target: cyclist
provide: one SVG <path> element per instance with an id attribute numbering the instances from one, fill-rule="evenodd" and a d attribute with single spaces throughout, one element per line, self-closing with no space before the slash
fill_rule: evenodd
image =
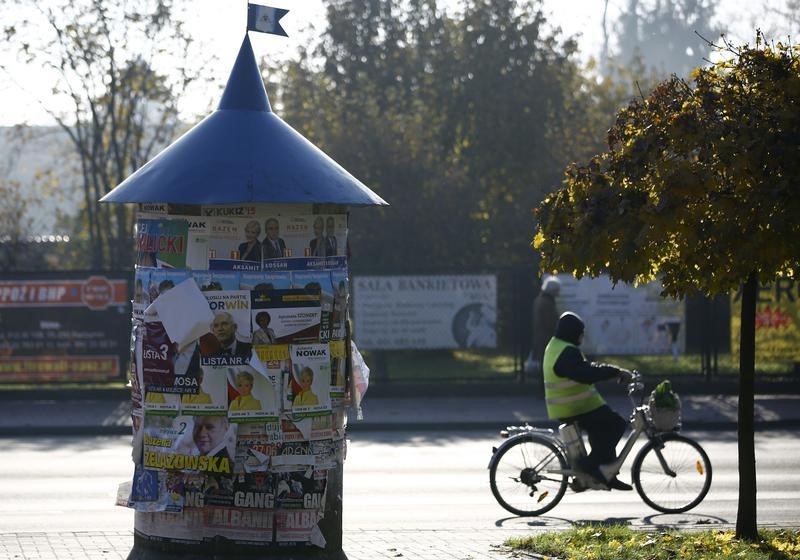
<path id="1" fill-rule="evenodd" d="M 616 446 L 626 429 L 627 421 L 609 407 L 594 385 L 598 381 L 616 378 L 627 381 L 632 377 L 631 371 L 609 364 L 600 364 L 587 361 L 579 347 L 584 335 L 584 323 L 576 313 L 566 312 L 559 317 L 554 335 L 549 342 L 545 350 L 542 364 L 548 417 L 563 422 L 576 422 L 581 429 L 587 433 L 591 449 L 590 453 L 579 461 L 578 468 L 613 490 L 632 490 L 631 486 L 615 476 L 608 480 L 603 475 L 599 467 L 616 460 Z"/>

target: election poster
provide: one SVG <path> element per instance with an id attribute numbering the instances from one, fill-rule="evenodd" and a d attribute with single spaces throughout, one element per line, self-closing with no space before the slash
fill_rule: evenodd
<path id="1" fill-rule="evenodd" d="M 136 238 L 137 258 L 137 266 L 160 268 L 173 268 L 182 269 L 186 268 L 186 259 L 188 244 L 188 221 L 182 218 L 164 218 L 158 219 L 138 219 L 137 224 Z"/>
<path id="2" fill-rule="evenodd" d="M 149 268 L 137 267 L 134 274 L 134 294 L 132 302 L 132 311 L 134 319 L 143 320 L 144 311 L 150 303 L 150 276 L 152 269 Z"/>
<path id="3" fill-rule="evenodd" d="M 240 276 L 240 289 L 260 292 L 278 289 L 287 289 L 291 287 L 291 272 L 265 272 L 242 272 Z"/>
<path id="4" fill-rule="evenodd" d="M 332 331 L 330 340 L 344 340 L 346 335 L 345 328 L 349 297 L 349 279 L 347 269 L 336 269 L 331 271 L 331 277 L 333 289 L 333 303 L 331 319 L 331 325 Z"/>
<path id="5" fill-rule="evenodd" d="M 331 372 L 330 391 L 331 399 L 338 405 L 342 405 L 345 393 L 346 386 L 345 371 L 347 359 L 345 340 L 336 340 L 329 343 L 331 363 Z"/>
<path id="6" fill-rule="evenodd" d="M 285 389 L 286 400 L 284 406 L 292 411 L 292 417 L 297 419 L 308 418 L 315 416 L 324 416 L 330 414 L 331 409 L 330 390 L 331 366 L 329 344 L 307 344 L 305 345 L 289 345 L 291 368 Z"/>
<path id="7" fill-rule="evenodd" d="M 260 233 L 260 225 L 258 220 L 251 218 L 210 218 L 208 249 L 208 269 L 214 270 L 257 271 L 261 270 L 261 245 L 257 238 Z"/>
<path id="8" fill-rule="evenodd" d="M 228 368 L 227 373 L 228 415 L 232 422 L 236 422 L 260 420 L 266 422 L 277 423 L 280 411 L 279 407 L 280 403 L 279 394 L 280 389 L 279 382 L 280 371 L 268 371 L 264 375 L 251 366 L 237 368 Z"/>
<path id="9" fill-rule="evenodd" d="M 181 410 L 183 415 L 227 415 L 228 408 L 227 377 L 229 369 L 236 366 L 227 366 L 226 362 L 241 363 L 245 358 L 230 356 L 215 358 L 200 357 L 200 366 L 196 379 L 197 385 L 196 392 L 181 394 Z"/>
<path id="10" fill-rule="evenodd" d="M 196 471 L 205 474 L 231 474 L 233 470 L 233 463 L 236 435 L 236 424 L 230 424 L 226 416 L 192 416 L 180 415 L 175 417 L 161 416 L 147 416 L 144 431 L 144 451 L 143 466 L 150 469 L 189 471 Z"/>
<path id="11" fill-rule="evenodd" d="M 143 413 L 150 415 L 166 415 L 171 417 L 177 415 L 181 408 L 181 394 L 159 392 L 146 390 L 143 405 Z"/>
<path id="12" fill-rule="evenodd" d="M 318 339 L 319 342 L 326 342 L 330 340 L 332 335 L 332 318 L 334 298 L 332 280 L 330 271 L 300 271 L 292 273 L 292 279 L 293 285 L 297 288 L 303 288 L 310 292 L 319 293 L 320 314 L 320 329 Z"/>
<path id="13" fill-rule="evenodd" d="M 165 269 L 137 267 L 135 273 L 133 307 L 134 318 L 144 320 L 145 311 L 151 303 L 155 302 L 160 295 L 179 284 L 189 277 L 187 271 L 180 269 Z"/>
<path id="14" fill-rule="evenodd" d="M 256 333 L 256 339 L 263 344 L 277 344 L 315 342 L 319 341 L 321 313 L 320 302 L 320 292 L 317 288 L 304 289 L 298 289 L 274 290 L 262 292 L 252 292 L 252 322 Z"/>
<path id="15" fill-rule="evenodd" d="M 310 433 L 308 437 L 309 441 L 324 440 L 331 439 L 333 436 L 333 413 L 325 411 L 324 413 L 311 416 L 310 421 L 311 419 Z"/>
<path id="16" fill-rule="evenodd" d="M 170 393 L 180 393 L 187 389 L 186 384 L 176 382 L 175 369 L 175 362 L 177 354 L 177 347 L 169 337 L 161 321 L 155 320 L 144 321 L 144 332 L 142 340 L 142 369 L 145 392 Z M 194 380 L 190 384 L 197 384 Z"/>
<path id="17" fill-rule="evenodd" d="M 210 221 L 200 216 L 186 216 L 188 228 L 188 241 L 186 259 L 186 265 L 188 270 L 208 270 Z"/>
<path id="18" fill-rule="evenodd" d="M 241 273 L 228 271 L 192 271 L 192 276 L 200 288 L 201 291 L 206 292 L 239 290 Z"/>
<path id="19" fill-rule="evenodd" d="M 213 353 L 243 356 L 249 358 L 251 349 L 251 339 L 252 335 L 250 305 L 251 292 L 244 290 L 229 290 L 225 291 L 209 291 L 204 293 L 214 317 L 209 329 L 214 335 L 220 347 Z"/>

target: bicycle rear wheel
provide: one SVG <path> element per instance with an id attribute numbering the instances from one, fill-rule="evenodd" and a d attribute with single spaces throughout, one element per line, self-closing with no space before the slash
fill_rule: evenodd
<path id="1" fill-rule="evenodd" d="M 678 513 L 687 511 L 698 505 L 705 497 L 710 487 L 712 476 L 712 467 L 707 454 L 697 442 L 679 434 L 669 433 L 659 435 L 649 441 L 638 453 L 632 467 L 632 478 L 637 491 L 645 503 L 657 511 L 668 513 Z"/>
<path id="2" fill-rule="evenodd" d="M 563 471 L 568 468 L 566 459 L 557 446 L 546 438 L 532 434 L 518 436 L 497 451 L 490 464 L 490 486 L 493 494 L 500 505 L 511 513 L 522 516 L 536 516 L 548 511 L 557 505 L 564 495 L 569 478 L 564 474 L 552 471 L 559 469 Z"/>

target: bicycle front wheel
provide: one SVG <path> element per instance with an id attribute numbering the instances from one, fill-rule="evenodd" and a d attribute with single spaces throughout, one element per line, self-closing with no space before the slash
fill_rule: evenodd
<path id="1" fill-rule="evenodd" d="M 490 489 L 500 505 L 511 513 L 522 516 L 534 516 L 542 514 L 556 506 L 565 494 L 568 481 L 567 475 L 554 471 L 567 469 L 567 460 L 555 444 L 543 437 L 530 434 L 518 436 L 506 446 L 499 449 L 490 466 Z"/>
<path id="2" fill-rule="evenodd" d="M 687 511 L 698 505 L 705 497 L 710 487 L 712 476 L 712 468 L 707 454 L 697 442 L 679 434 L 669 433 L 659 435 L 649 441 L 636 456 L 632 468 L 632 478 L 637 491 L 645 503 L 657 511 L 668 513 L 678 513 Z"/>

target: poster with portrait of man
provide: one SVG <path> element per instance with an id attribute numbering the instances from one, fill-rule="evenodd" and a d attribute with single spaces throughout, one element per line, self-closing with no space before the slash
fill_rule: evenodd
<path id="1" fill-rule="evenodd" d="M 250 292 L 245 290 L 225 290 L 204 292 L 209 308 L 215 316 L 210 326 L 210 331 L 214 336 L 219 344 L 217 352 L 223 355 L 233 355 L 250 357 L 252 331 L 250 317 Z M 203 355 L 209 355 L 205 350 Z"/>
<path id="2" fill-rule="evenodd" d="M 236 425 L 229 422 L 226 416 L 197 416 L 179 415 L 174 417 L 166 416 L 149 417 L 144 429 L 143 466 L 150 469 L 175 470 L 180 471 L 230 475 L 233 471 L 233 461 L 236 437 Z"/>

